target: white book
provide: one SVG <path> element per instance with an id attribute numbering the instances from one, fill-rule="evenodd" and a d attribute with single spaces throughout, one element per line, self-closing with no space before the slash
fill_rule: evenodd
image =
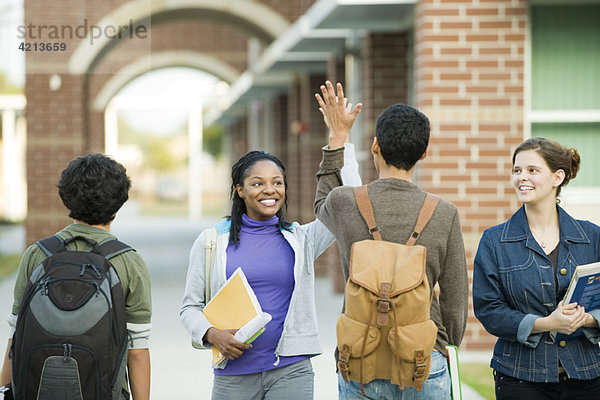
<path id="1" fill-rule="evenodd" d="M 448 356 L 448 365 L 451 381 L 451 394 L 453 400 L 462 400 L 461 380 L 460 375 L 459 365 L 458 350 L 456 346 L 452 345 L 447 345 L 446 348 Z"/>

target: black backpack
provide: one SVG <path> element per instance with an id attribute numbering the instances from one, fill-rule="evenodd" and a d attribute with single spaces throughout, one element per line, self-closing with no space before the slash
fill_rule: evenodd
<path id="1" fill-rule="evenodd" d="M 33 272 L 28 283 L 19 312 L 11 349 L 13 390 L 15 399 L 64 400 L 94 400 L 120 399 L 127 363 L 127 337 L 124 294 L 117 272 L 108 259 L 134 249 L 116 240 L 109 240 L 100 244 L 79 235 L 65 241 L 55 234 L 36 243 L 48 256 Z M 85 240 L 93 246 L 92 251 L 75 251 L 67 249 L 66 245 L 76 240 Z"/>

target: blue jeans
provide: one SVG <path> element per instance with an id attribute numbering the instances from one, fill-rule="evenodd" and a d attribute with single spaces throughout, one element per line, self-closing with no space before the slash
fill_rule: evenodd
<path id="1" fill-rule="evenodd" d="M 379 400 L 451 400 L 450 385 L 450 378 L 447 366 L 447 360 L 439 351 L 433 351 L 431 357 L 431 363 L 430 374 L 428 378 L 424 383 L 422 388 L 419 392 L 410 386 L 402 390 L 396 385 L 391 384 L 389 380 L 376 379 L 364 385 L 364 389 L 368 399 Z M 346 383 L 338 372 L 338 378 L 339 400 L 361 400 L 366 398 L 362 396 L 360 383 L 353 381 Z"/>

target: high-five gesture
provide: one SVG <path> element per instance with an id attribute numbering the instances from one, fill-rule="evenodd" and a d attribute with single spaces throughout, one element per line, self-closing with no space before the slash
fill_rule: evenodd
<path id="1" fill-rule="evenodd" d="M 341 83 L 337 83 L 337 95 L 332 83 L 327 80 L 325 84 L 320 86 L 322 97 L 317 92 L 315 95 L 325 122 L 330 131 L 329 140 L 329 148 L 334 149 L 342 147 L 346 141 L 350 131 L 363 105 L 359 103 L 352 109 L 352 103 L 347 104 L 347 100 L 344 96 L 343 88 Z"/>

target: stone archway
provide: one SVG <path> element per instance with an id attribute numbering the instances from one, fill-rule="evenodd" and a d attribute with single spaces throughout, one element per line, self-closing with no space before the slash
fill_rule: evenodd
<path id="1" fill-rule="evenodd" d="M 119 160 L 119 113 L 133 110 L 158 112 L 172 110 L 181 111 L 187 113 L 187 133 L 188 145 L 186 149 L 189 160 L 187 164 L 188 185 L 187 193 L 188 217 L 196 219 L 201 217 L 203 209 L 203 191 L 205 186 L 202 179 L 203 151 L 202 147 L 203 127 L 203 99 L 200 95 L 182 98 L 177 97 L 166 100 L 163 96 L 153 97 L 118 98 L 119 92 L 132 81 L 154 71 L 178 67 L 182 67 L 202 71 L 214 76 L 219 80 L 230 84 L 239 77 L 239 72 L 216 57 L 209 56 L 198 52 L 186 51 L 165 51 L 152 54 L 151 59 L 141 58 L 134 61 L 120 70 L 109 79 L 91 102 L 91 107 L 94 112 L 104 113 L 104 152 Z"/>
<path id="2" fill-rule="evenodd" d="M 204 14 L 203 18 L 222 21 L 222 23 L 234 25 L 265 42 L 270 42 L 284 32 L 289 27 L 289 22 L 278 13 L 266 6 L 255 1 L 248 1 L 232 0 L 225 2 L 218 0 L 175 0 L 160 2 L 151 2 L 149 7 L 147 0 L 138 0 L 125 4 L 104 17 L 98 24 L 101 28 L 109 26 L 119 27 L 153 18 L 177 18 L 181 13 L 194 14 Z M 69 61 L 69 72 L 73 74 L 88 74 L 98 58 L 102 56 L 105 48 L 113 39 L 106 36 L 102 36 L 95 47 L 90 39 L 91 31 L 86 38 L 80 42 Z M 264 21 L 270 21 L 266 25 Z"/>
<path id="3" fill-rule="evenodd" d="M 63 37 L 67 51 L 54 53 L 50 63 L 47 54 L 29 53 L 26 60 L 27 76 L 26 84 L 28 136 L 27 152 L 28 212 L 26 223 L 26 243 L 30 244 L 44 235 L 51 234 L 68 223 L 67 213 L 56 194 L 56 185 L 60 172 L 74 157 L 89 152 L 104 150 L 104 107 L 115 92 L 138 74 L 170 65 L 187 66 L 204 70 L 230 82 L 248 67 L 248 41 L 252 40 L 266 45 L 283 32 L 304 10 L 301 0 L 289 2 L 284 9 L 275 9 L 270 0 L 235 0 L 228 2 L 217 0 L 169 0 L 158 2 L 139 0 L 116 6 L 110 3 L 95 3 L 93 8 L 77 0 L 66 0 L 61 3 L 61 14 L 50 10 L 42 0 L 31 0 L 26 6 L 25 25 L 38 25 L 51 23 L 59 27 L 97 26 L 101 27 L 114 26 L 115 30 L 104 31 L 104 35 L 92 41 L 91 29 L 85 37 Z M 114 36 L 124 25 L 139 26 L 145 24 L 152 39 L 141 45 L 133 40 L 115 40 Z M 50 80 L 57 84 L 49 85 Z"/>
<path id="4" fill-rule="evenodd" d="M 91 106 L 93 110 L 98 111 L 104 110 L 114 95 L 129 82 L 137 77 L 153 70 L 171 67 L 187 67 L 204 71 L 213 75 L 230 84 L 240 76 L 239 72 L 226 63 L 216 57 L 203 54 L 198 52 L 184 51 L 164 51 L 166 52 L 155 53 L 150 57 L 141 58 L 134 61 L 120 70 L 108 80 L 92 101 Z"/>

